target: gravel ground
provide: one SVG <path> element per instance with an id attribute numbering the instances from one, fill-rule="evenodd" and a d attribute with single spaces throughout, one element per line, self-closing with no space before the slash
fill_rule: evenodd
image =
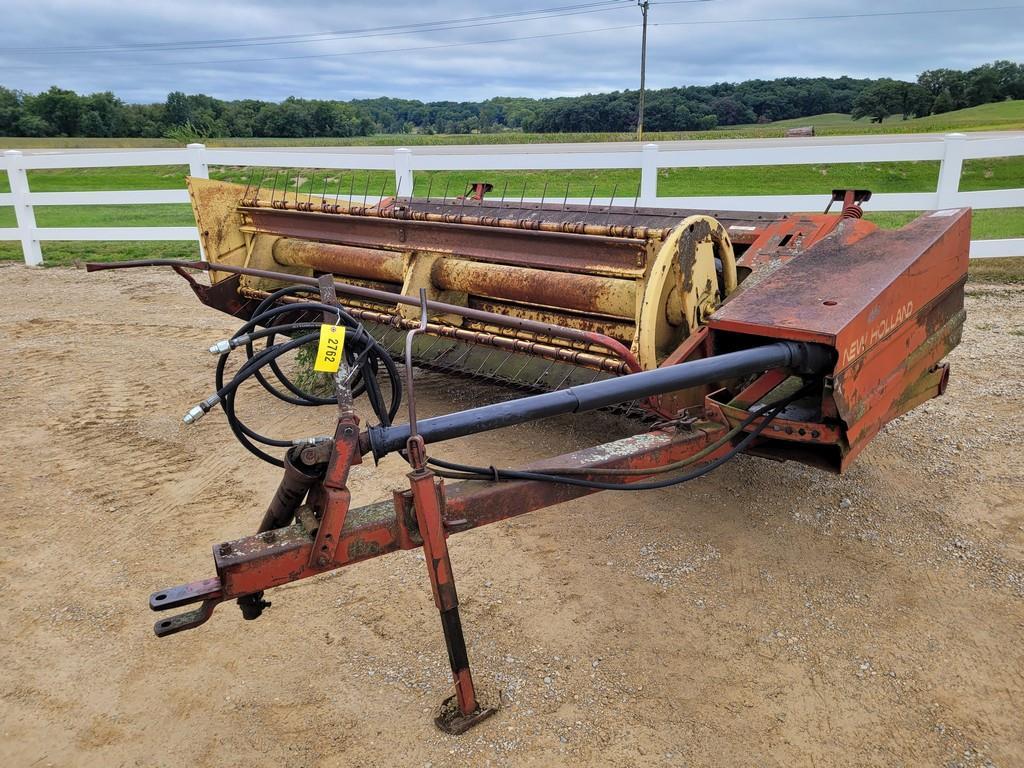
<path id="1" fill-rule="evenodd" d="M 504 703 L 499 714 L 461 738 L 437 733 L 430 716 L 449 688 L 445 652 L 420 552 L 399 553 L 275 591 L 264 618 L 248 624 L 228 605 L 199 630 L 157 641 L 145 600 L 153 589 L 212 575 L 210 545 L 253 530 L 278 476 L 237 446 L 219 415 L 184 430 L 179 415 L 209 390 L 213 365 L 204 347 L 234 328 L 230 319 L 200 307 L 183 284 L 167 272 L 86 273 L 0 267 L 8 298 L 0 306 L 0 334 L 5 344 L 0 426 L 7 449 L 0 483 L 5 534 L 0 552 L 0 763 L 5 766 L 572 766 L 1023 765 L 1024 754 L 1024 494 L 1021 361 L 1024 357 L 1024 288 L 971 284 L 964 342 L 954 353 L 949 392 L 889 426 L 843 477 L 745 457 L 685 487 L 640 494 L 602 494 L 451 538 L 473 668 L 486 697 Z M 443 451 L 452 459 L 515 464 L 604 441 L 628 427 L 611 416 L 557 419 L 452 442 Z M 423 413 L 437 413 L 499 398 L 499 389 L 424 375 L 418 392 Z M 276 433 L 322 433 L 329 412 L 288 408 L 255 396 L 245 405 L 254 420 Z M 384 498 L 405 479 L 399 459 L 353 471 L 355 504 Z"/>

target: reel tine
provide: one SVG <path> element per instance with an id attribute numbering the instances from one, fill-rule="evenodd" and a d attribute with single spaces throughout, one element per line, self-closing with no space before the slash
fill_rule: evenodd
<path id="1" fill-rule="evenodd" d="M 426 195 L 426 201 L 429 205 L 430 201 L 430 195 L 435 174 L 431 173 L 428 180 L 428 187 Z M 412 199 L 410 198 L 410 204 Z"/>
<path id="2" fill-rule="evenodd" d="M 555 361 L 551 360 L 541 373 L 540 373 L 531 386 L 535 387 L 539 387 L 541 380 L 545 378 L 552 369 L 554 367 Z"/>
<path id="3" fill-rule="evenodd" d="M 381 327 L 384 329 L 379 332 L 379 336 L 375 336 L 376 341 L 387 350 L 390 338 L 391 328 L 390 326 L 385 325 Z"/>
<path id="4" fill-rule="evenodd" d="M 642 182 L 638 182 L 636 193 L 634 200 L 633 213 L 636 214 L 637 210 L 638 202 L 641 191 L 641 186 Z"/>
<path id="5" fill-rule="evenodd" d="M 254 206 L 257 204 L 262 186 L 265 174 L 265 169 L 261 169 L 259 178 L 255 192 L 252 199 L 252 203 Z"/>
<path id="6" fill-rule="evenodd" d="M 533 361 L 531 359 L 528 355 L 527 358 L 523 365 L 516 373 L 512 378 L 514 381 L 518 381 L 521 375 L 528 365 Z"/>
<path id="7" fill-rule="evenodd" d="M 465 344 L 465 351 L 456 360 L 451 362 L 450 365 L 455 366 L 459 365 L 465 358 L 469 356 L 473 350 L 474 344 Z"/>
<path id="8" fill-rule="evenodd" d="M 425 349 L 420 352 L 420 357 L 425 357 L 440 341 L 442 337 L 434 335 L 434 341 Z"/>
<path id="9" fill-rule="evenodd" d="M 334 211 L 337 212 L 339 205 L 341 188 L 344 176 L 344 171 L 339 169 L 338 181 L 333 201 Z"/>
<path id="10" fill-rule="evenodd" d="M 572 375 L 573 369 L 572 367 L 569 367 L 566 374 L 554 389 L 557 390 L 562 388 L 562 387 L 570 377 Z"/>
<path id="11" fill-rule="evenodd" d="M 251 187 L 252 182 L 255 172 L 255 168 L 250 168 L 247 182 L 245 190 L 242 197 L 243 201 L 247 200 Z"/>
<path id="12" fill-rule="evenodd" d="M 504 366 L 512 357 L 512 353 L 510 351 L 501 362 L 494 370 L 491 375 L 498 378 L 498 373 Z"/>
<path id="13" fill-rule="evenodd" d="M 450 175 L 446 177 L 446 181 L 444 191 L 442 197 L 442 204 L 445 205 L 447 204 L 447 194 L 449 187 L 451 179 Z"/>
<path id="14" fill-rule="evenodd" d="M 276 192 L 277 183 L 280 172 L 280 169 L 275 171 L 273 184 L 271 192 L 271 207 L 274 207 Z"/>
<path id="15" fill-rule="evenodd" d="M 570 185 L 570 181 L 571 180 L 567 179 L 565 191 L 562 205 L 561 210 L 564 211 L 566 206 L 569 193 Z"/>
<path id="16" fill-rule="evenodd" d="M 483 368 L 496 349 L 492 347 L 487 353 L 474 373 L 474 375 L 481 374 Z"/>
<path id="17" fill-rule="evenodd" d="M 353 170 L 350 182 L 350 187 L 348 199 L 348 204 L 349 210 L 351 210 L 354 192 L 354 188 L 356 175 L 354 170 Z"/>

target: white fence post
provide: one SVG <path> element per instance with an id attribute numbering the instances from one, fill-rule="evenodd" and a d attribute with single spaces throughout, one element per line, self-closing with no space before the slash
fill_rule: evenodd
<path id="1" fill-rule="evenodd" d="M 8 177 L 12 194 L 14 198 L 14 206 L 16 218 L 23 250 L 24 261 L 27 265 L 34 266 L 41 265 L 43 260 L 39 240 L 35 237 L 36 223 L 33 209 L 29 196 L 30 190 L 26 171 L 19 162 L 23 152 L 16 150 L 8 150 L 4 152 Z"/>
<path id="2" fill-rule="evenodd" d="M 949 133 L 944 138 L 944 155 L 940 165 L 937 189 L 937 207 L 942 208 L 955 207 L 960 184 L 966 139 L 966 135 L 961 133 Z"/>
<path id="3" fill-rule="evenodd" d="M 411 157 L 412 153 L 411 149 L 402 147 L 394 149 L 395 175 L 395 180 L 396 197 L 411 197 L 413 193 L 413 174 L 411 162 Z"/>
<path id="4" fill-rule="evenodd" d="M 646 206 L 657 206 L 658 159 L 658 145 L 653 143 L 643 145 L 641 160 L 640 201 Z"/>
<path id="5" fill-rule="evenodd" d="M 209 175 L 208 168 L 205 157 L 206 145 L 201 143 L 191 143 L 186 146 L 189 152 L 189 173 L 190 177 L 208 179 Z"/>
<path id="6" fill-rule="evenodd" d="M 189 155 L 189 177 L 196 178 L 209 179 L 209 174 L 208 167 L 205 156 L 206 145 L 201 143 L 191 143 L 186 145 Z M 207 261 L 207 255 L 203 246 L 201 234 L 199 232 L 198 241 L 201 261 Z"/>

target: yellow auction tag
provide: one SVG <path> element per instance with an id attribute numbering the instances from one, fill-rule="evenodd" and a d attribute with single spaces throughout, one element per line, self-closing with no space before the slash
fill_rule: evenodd
<path id="1" fill-rule="evenodd" d="M 313 369 L 318 372 L 334 373 L 338 371 L 341 362 L 345 336 L 345 326 L 322 324 L 321 326 L 317 353 Z"/>

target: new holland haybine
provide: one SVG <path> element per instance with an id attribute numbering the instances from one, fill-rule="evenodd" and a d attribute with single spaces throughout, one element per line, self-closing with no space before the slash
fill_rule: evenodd
<path id="1" fill-rule="evenodd" d="M 746 213 L 512 201 L 489 198 L 490 184 L 475 184 L 458 198 L 386 198 L 372 202 L 283 191 L 258 182 L 243 186 L 194 178 L 188 182 L 206 259 L 194 262 L 147 261 L 90 266 L 90 270 L 167 264 L 185 277 L 202 303 L 241 319 L 239 331 L 210 348 L 218 357 L 215 388 L 184 416 L 187 424 L 218 408 L 242 446 L 282 470 L 281 482 L 254 534 L 213 546 L 214 576 L 152 593 L 152 610 L 192 609 L 156 621 L 160 637 L 203 625 L 221 602 L 236 600 L 247 620 L 264 614 L 269 589 L 398 550 L 422 548 L 451 663 L 455 691 L 435 718 L 440 728 L 458 734 L 495 711 L 478 700 L 470 670 L 446 538 L 481 526 L 600 491 L 640 491 L 686 483 L 744 453 L 772 460 L 798 461 L 832 472 L 843 472 L 886 423 L 945 390 L 950 371 L 944 359 L 961 339 L 970 231 L 970 209 L 930 211 L 898 230 L 883 231 L 861 217 L 869 192 L 840 189 L 822 198 L 835 213 Z M 503 467 L 500 438 L 474 466 L 445 460 L 445 441 L 560 414 L 578 414 L 616 408 L 643 427 L 587 449 L 513 469 Z M 516 389 L 517 396 L 487 406 L 416 419 L 414 367 L 491 380 Z M 254 381 L 294 407 L 327 406 L 332 414 L 324 435 L 266 436 L 244 421 L 234 407 L 241 384 Z M 346 483 L 352 466 L 398 453 L 409 464 L 408 487 L 389 498 L 353 500 Z M 329 377 L 330 390 L 318 391 L 284 362 L 302 348 Z M 361 423 L 353 403 L 365 396 L 372 423 Z"/>

